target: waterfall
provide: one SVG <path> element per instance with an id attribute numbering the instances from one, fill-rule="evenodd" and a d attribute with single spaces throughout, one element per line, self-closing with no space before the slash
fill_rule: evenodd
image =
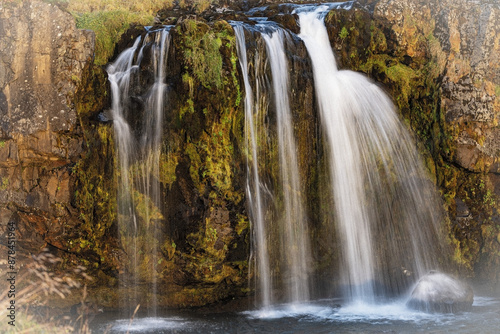
<path id="1" fill-rule="evenodd" d="M 323 20 L 331 6 L 303 7 L 296 11 L 300 24 L 300 37 L 304 42 L 312 61 L 317 101 L 322 125 L 325 135 L 325 144 L 329 161 L 330 185 L 333 199 L 332 212 L 341 244 L 341 262 L 339 270 L 342 276 L 343 291 L 346 298 L 352 301 L 374 302 L 378 294 L 401 293 L 406 291 L 411 283 L 429 270 L 437 267 L 435 247 L 439 247 L 438 230 L 441 209 L 431 183 L 426 181 L 425 173 L 418 156 L 414 142 L 398 118 L 391 101 L 378 86 L 362 75 L 351 71 L 338 70 Z"/>
<path id="2" fill-rule="evenodd" d="M 325 14 L 334 7 L 346 8 L 353 3 L 322 5 L 292 5 L 299 19 L 301 33 L 297 36 L 265 18 L 255 19 L 251 22 L 231 22 L 236 36 L 236 45 L 244 88 L 244 152 L 246 160 L 246 196 L 252 235 L 251 260 L 255 262 L 255 278 L 258 304 L 266 309 L 280 302 L 298 303 L 310 301 L 313 272 L 322 270 L 331 259 L 332 278 L 340 278 L 343 295 L 350 301 L 376 302 L 379 296 L 402 295 L 422 275 L 438 267 L 437 254 L 443 251 L 440 240 L 441 207 L 433 185 L 428 181 L 413 140 L 401 121 L 390 98 L 374 83 L 359 73 L 338 69 L 324 23 Z M 118 162 L 118 222 L 121 244 L 128 258 L 120 274 L 123 289 L 130 291 L 126 305 L 145 303 L 154 311 L 157 305 L 158 286 L 156 269 L 163 240 L 161 229 L 164 223 L 159 177 L 160 160 L 165 158 L 163 124 L 167 106 L 166 65 L 170 42 L 169 26 L 163 29 L 151 30 L 120 55 L 107 69 L 112 91 L 111 118 L 113 122 Z M 290 71 L 297 62 L 289 54 L 296 45 L 305 46 L 311 61 L 322 144 L 313 143 L 315 150 L 325 149 L 317 155 L 320 160 L 315 168 L 305 160 L 315 158 L 311 152 L 299 159 L 297 143 L 308 145 L 315 140 L 308 141 L 297 140 L 297 124 L 292 112 L 291 97 L 304 96 L 294 93 L 301 87 L 290 87 Z M 340 245 L 339 260 L 335 248 L 330 259 L 313 262 L 311 252 L 311 234 L 334 230 L 323 225 L 336 226 L 331 245 Z M 327 205 L 313 203 L 306 195 L 321 197 L 324 186 L 328 188 Z M 304 176 L 313 175 L 328 184 L 305 186 Z M 321 221 L 308 222 L 317 207 Z M 312 170 L 299 173 L 299 162 Z M 308 103 L 309 116 L 315 120 L 312 103 Z M 326 160 L 326 177 L 322 173 L 323 155 Z M 152 282 L 147 286 L 137 291 L 142 282 Z"/>
<path id="3" fill-rule="evenodd" d="M 308 237 L 307 219 L 303 205 L 303 191 L 298 169 L 297 151 L 290 110 L 289 91 L 288 64 L 285 53 L 286 32 L 270 22 L 262 22 L 254 26 L 233 22 L 233 25 L 237 39 L 238 54 L 245 88 L 245 127 L 248 151 L 247 166 L 248 171 L 247 188 L 254 238 L 253 242 L 258 280 L 258 292 L 261 305 L 265 308 L 276 302 L 273 296 L 273 289 L 277 288 L 279 279 L 284 287 L 284 301 L 295 303 L 309 300 L 310 249 Z M 256 137 L 258 132 L 254 119 L 258 118 L 259 114 L 273 112 L 268 110 L 260 110 L 259 105 L 261 84 L 258 79 L 267 75 L 259 72 L 260 55 L 256 53 L 253 66 L 256 72 L 254 76 L 256 90 L 255 97 L 250 80 L 245 39 L 245 29 L 256 33 L 263 39 L 268 62 L 272 76 L 261 81 L 271 82 L 270 87 L 263 87 L 273 93 L 274 99 L 272 105 L 276 114 L 277 144 L 281 194 L 274 194 L 274 199 L 281 203 L 275 208 L 277 212 L 273 215 L 266 215 L 262 197 L 262 188 L 265 188 L 259 177 L 259 148 Z M 270 255 L 279 258 L 273 262 L 279 267 L 280 277 L 273 280 Z M 279 245 L 273 240 L 268 240 L 279 235 Z M 271 225 L 278 225 L 277 231 L 273 231 Z"/>
<path id="4" fill-rule="evenodd" d="M 307 219 L 303 208 L 301 184 L 298 167 L 297 150 L 293 131 L 289 99 L 288 95 L 290 91 L 289 84 L 288 69 L 284 46 L 285 33 L 281 28 L 271 33 L 263 35 L 271 67 L 277 121 L 280 175 L 283 194 L 283 231 L 281 241 L 282 253 L 286 262 L 286 266 L 290 282 L 287 289 L 287 301 L 296 302 L 309 300 L 309 287 L 308 278 L 309 272 L 308 265 L 310 254 L 308 239 Z"/>
<path id="5" fill-rule="evenodd" d="M 122 52 L 114 63 L 110 64 L 107 69 L 112 92 L 112 101 L 111 118 L 113 122 L 119 167 L 119 177 L 117 203 L 118 209 L 118 226 L 123 248 L 130 258 L 130 263 L 123 266 L 129 270 L 121 274 L 120 281 L 124 287 L 132 286 L 137 287 L 144 273 L 139 271 L 142 262 L 148 264 L 152 280 L 151 295 L 148 305 L 154 313 L 157 303 L 156 299 L 157 291 L 156 272 L 155 268 L 161 239 L 156 222 L 163 219 L 161 212 L 159 176 L 159 164 L 162 146 L 163 126 L 163 114 L 166 103 L 165 67 L 170 42 L 169 35 L 169 26 L 162 29 L 149 31 L 143 39 L 139 36 L 132 47 Z M 151 53 L 154 81 L 144 96 L 133 96 L 134 87 L 131 83 L 137 84 L 140 79 L 137 71 L 142 61 L 146 47 Z M 133 288 L 129 297 L 134 305 L 141 302 L 137 288 Z M 135 123 L 142 122 L 142 126 L 138 127 Z"/>
<path id="6" fill-rule="evenodd" d="M 255 108 L 253 92 L 250 82 L 248 70 L 247 52 L 245 41 L 245 32 L 242 25 L 233 25 L 236 34 L 238 56 L 244 82 L 245 94 L 244 104 L 245 112 L 245 130 L 246 146 L 250 152 L 247 156 L 247 193 L 253 227 L 253 238 L 256 245 L 257 266 L 259 285 L 258 289 L 259 298 L 263 307 L 268 307 L 271 303 L 270 268 L 268 256 L 267 244 L 265 236 L 265 225 L 261 189 L 261 183 L 258 168 L 258 150 L 255 125 L 253 120 L 255 112 L 259 112 Z"/>
<path id="7" fill-rule="evenodd" d="M 131 74 L 136 68 L 133 64 L 135 54 L 141 39 L 137 38 L 133 46 L 121 53 L 114 63 L 109 65 L 107 69 L 112 95 L 112 102 L 111 117 L 113 123 L 119 170 L 120 170 L 120 181 L 118 185 L 117 200 L 118 217 L 117 217 L 120 234 L 125 233 L 129 233 L 133 236 L 137 236 L 137 222 L 135 208 L 132 197 L 130 179 L 128 171 L 129 169 L 131 156 L 134 151 L 132 133 L 126 118 L 127 103 Z M 137 242 L 135 237 L 133 238 L 131 257 L 131 264 L 133 268 L 137 268 Z M 135 284 L 138 282 L 137 271 L 134 270 L 128 278 Z M 132 300 L 137 304 L 138 296 L 136 291 L 133 291 Z M 122 279 L 125 274 L 121 273 Z"/>

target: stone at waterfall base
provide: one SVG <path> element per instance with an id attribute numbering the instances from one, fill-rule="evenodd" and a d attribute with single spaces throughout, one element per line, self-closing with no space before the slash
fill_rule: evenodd
<path id="1" fill-rule="evenodd" d="M 437 272 L 430 272 L 419 280 L 412 293 L 407 303 L 409 308 L 421 311 L 433 313 L 454 313 L 472 310 L 473 296 L 473 292 L 471 287 L 467 284 L 445 274 Z"/>

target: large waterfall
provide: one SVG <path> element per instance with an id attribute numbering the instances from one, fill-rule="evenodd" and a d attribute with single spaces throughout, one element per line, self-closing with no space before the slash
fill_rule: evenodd
<path id="1" fill-rule="evenodd" d="M 299 19 L 300 33 L 298 37 L 304 42 L 312 62 L 315 90 L 326 156 L 331 201 L 323 213 L 335 225 L 335 244 L 340 245 L 340 263 L 330 263 L 343 295 L 348 301 L 376 302 L 385 297 L 404 294 L 418 278 L 439 266 L 437 258 L 443 251 L 439 228 L 442 219 L 440 203 L 433 185 L 428 179 L 417 152 L 415 142 L 399 119 L 392 101 L 377 85 L 359 73 L 338 70 L 323 20 L 328 11 L 339 6 L 349 7 L 352 3 L 315 6 L 294 6 Z M 292 118 L 290 110 L 287 61 L 284 42 L 289 33 L 275 24 L 257 17 L 255 25 L 233 22 L 238 42 L 238 52 L 245 90 L 246 133 L 248 152 L 248 195 L 253 228 L 258 297 L 263 307 L 277 303 L 272 292 L 280 287 L 279 280 L 288 281 L 283 287 L 286 302 L 308 301 L 309 297 L 309 282 L 312 278 L 310 242 L 302 183 L 299 177 Z M 264 199 L 268 188 L 260 175 L 266 167 L 259 157 L 259 150 L 266 150 L 265 142 L 258 143 L 259 134 L 271 130 L 259 128 L 261 114 L 271 113 L 274 107 L 276 114 L 276 128 L 282 193 L 271 194 L 274 201 L 282 197 L 282 206 L 273 208 L 279 213 L 271 215 Z M 281 248 L 277 251 L 269 238 L 277 238 L 270 226 L 277 226 Z M 259 104 L 262 95 L 269 94 L 266 90 L 271 92 L 275 103 Z M 248 52 L 245 42 L 257 46 L 259 37 L 265 46 Z M 259 63 L 269 64 L 271 78 L 264 73 L 266 67 Z M 251 67 L 256 73 L 248 73 Z"/>
<path id="2" fill-rule="evenodd" d="M 377 294 L 402 293 L 408 288 L 408 284 L 431 269 L 437 268 L 436 251 L 439 247 L 439 228 L 441 208 L 432 185 L 426 179 L 414 142 L 398 118 L 391 101 L 377 85 L 358 73 L 338 70 L 323 20 L 330 6 L 320 6 L 312 10 L 297 10 L 301 29 L 299 36 L 305 43 L 312 61 L 318 107 L 325 134 L 333 200 L 332 210 L 341 245 L 341 261 L 340 270 L 346 298 L 356 301 L 374 302 Z M 405 276 L 414 276 L 408 282 Z"/>

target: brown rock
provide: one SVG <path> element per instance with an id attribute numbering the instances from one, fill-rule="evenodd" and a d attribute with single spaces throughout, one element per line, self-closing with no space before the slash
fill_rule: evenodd
<path id="1" fill-rule="evenodd" d="M 2 218 L 16 221 L 19 237 L 19 252 L 28 254 L 40 251 L 48 243 L 64 249 L 64 242 L 57 241 L 68 237 L 63 227 L 70 221 L 72 180 L 70 163 L 77 161 L 82 150 L 82 139 L 78 129 L 76 111 L 72 100 L 85 67 L 92 59 L 94 51 L 94 33 L 76 29 L 75 20 L 70 14 L 45 1 L 29 0 L 20 2 L 1 2 L 0 7 L 0 212 Z"/>

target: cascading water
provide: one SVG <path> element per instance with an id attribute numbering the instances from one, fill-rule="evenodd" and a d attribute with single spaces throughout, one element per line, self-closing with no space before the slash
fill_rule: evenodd
<path id="1" fill-rule="evenodd" d="M 253 90 L 250 84 L 248 69 L 247 52 L 245 42 L 245 32 L 243 26 L 235 24 L 234 28 L 237 41 L 237 47 L 240 65 L 244 82 L 245 94 L 244 106 L 245 108 L 245 130 L 246 146 L 250 152 L 247 154 L 247 192 L 253 228 L 254 242 L 257 246 L 255 253 L 257 257 L 256 265 L 257 266 L 259 285 L 258 289 L 259 297 L 263 307 L 267 307 L 271 305 L 270 267 L 269 263 L 266 238 L 264 233 L 265 227 L 264 214 L 261 190 L 261 184 L 258 167 L 258 150 L 255 125 L 253 120 L 255 112 L 259 112 L 255 108 Z"/>
<path id="2" fill-rule="evenodd" d="M 355 72 L 338 70 L 323 20 L 331 5 L 315 7 L 300 7 L 296 10 L 300 24 L 300 37 L 304 42 L 312 61 L 316 93 L 329 161 L 334 218 L 341 244 L 341 262 L 340 269 L 346 298 L 352 301 L 374 302 L 377 294 L 404 293 L 415 279 L 437 266 L 437 249 L 440 245 L 438 227 L 441 209 L 432 185 L 428 184 L 413 141 L 396 115 L 393 104 L 380 88 L 363 76 Z"/>
<path id="3" fill-rule="evenodd" d="M 165 104 L 166 87 L 165 80 L 165 66 L 167 59 L 169 43 L 169 26 L 159 30 L 149 31 L 141 42 L 141 37 L 137 38 L 133 46 L 120 54 L 116 61 L 108 66 L 107 71 L 112 90 L 112 104 L 111 117 L 113 121 L 118 159 L 120 168 L 117 203 L 118 209 L 118 224 L 123 247 L 130 258 L 128 272 L 121 275 L 121 282 L 126 288 L 130 285 L 137 287 L 143 273 L 139 272 L 139 261 L 146 262 L 150 266 L 151 278 L 151 297 L 148 303 L 149 309 L 156 313 L 157 287 L 155 269 L 161 236 L 158 232 L 159 228 L 155 223 L 162 218 L 160 210 L 160 188 L 158 180 L 162 137 L 163 115 Z M 131 98 L 131 81 L 138 80 L 136 71 L 141 63 L 146 45 L 150 47 L 155 81 L 143 97 Z M 139 131 L 132 129 L 131 120 L 137 119 L 138 109 L 134 104 L 142 104 L 143 115 L 140 116 L 143 128 Z M 139 304 L 140 299 L 136 288 L 132 288 L 127 304 Z M 139 254 L 143 254 L 143 258 L 139 259 Z"/>
<path id="4" fill-rule="evenodd" d="M 294 6 L 300 22 L 300 37 L 304 42 L 312 62 L 317 104 L 323 131 L 332 199 L 329 215 L 336 227 L 341 249 L 339 270 L 345 295 L 349 300 L 375 301 L 377 295 L 401 294 L 424 273 L 437 267 L 436 254 L 440 246 L 438 228 L 440 208 L 428 204 L 439 202 L 425 176 L 412 140 L 397 116 L 391 101 L 376 85 L 360 74 L 338 70 L 323 21 L 327 11 L 339 4 L 318 6 Z M 311 255 L 304 185 L 300 177 L 297 147 L 289 97 L 293 90 L 289 83 L 289 67 L 285 48 L 299 41 L 275 23 L 260 19 L 254 24 L 233 22 L 245 92 L 245 131 L 247 158 L 247 195 L 253 236 L 252 251 L 256 261 L 258 300 L 264 309 L 278 302 L 298 303 L 310 300 Z M 165 65 L 168 53 L 169 28 L 148 32 L 143 39 L 138 38 L 132 47 L 124 52 L 107 68 L 113 96 L 112 114 L 120 169 L 118 200 L 118 220 L 122 243 L 130 260 L 128 272 L 122 275 L 124 287 L 139 285 L 141 281 L 152 282 L 147 304 L 155 310 L 157 291 L 155 268 L 162 237 L 156 222 L 163 220 L 160 201 L 159 168 L 162 151 L 163 115 L 166 103 Z M 140 80 L 137 69 L 146 58 L 155 79 L 145 93 L 137 93 Z M 133 303 L 141 302 L 137 290 L 132 289 L 129 297 Z M 245 34 L 253 46 L 256 50 L 248 53 Z M 283 291 L 283 296 L 276 299 L 276 291 Z M 152 57 L 144 57 L 145 52 L 150 52 Z"/>
<path id="5" fill-rule="evenodd" d="M 115 137 L 116 148 L 118 152 L 118 157 L 120 172 L 120 182 L 118 186 L 117 201 L 119 234 L 125 233 L 137 236 L 137 221 L 131 193 L 131 185 L 128 171 L 130 164 L 130 157 L 133 151 L 132 133 L 129 125 L 126 120 L 126 105 L 125 100 L 128 96 L 131 75 L 134 68 L 133 64 L 134 56 L 140 42 L 140 38 L 138 38 L 132 47 L 121 53 L 114 63 L 109 65 L 107 69 L 112 95 L 112 102 L 111 117 L 113 121 Z M 137 252 L 130 251 L 132 266 L 137 268 Z M 129 279 L 135 284 L 137 284 L 137 276 L 135 270 Z M 131 298 L 135 304 L 138 298 L 137 293 L 134 292 Z M 135 237 L 131 247 L 135 250 L 137 245 Z"/>
<path id="6" fill-rule="evenodd" d="M 276 302 L 272 297 L 274 288 L 269 253 L 276 254 L 280 258 L 282 271 L 280 279 L 285 281 L 285 301 L 295 303 L 309 300 L 309 268 L 310 254 L 306 214 L 303 208 L 302 192 L 298 168 L 297 154 L 290 112 L 288 67 L 284 49 L 286 34 L 284 30 L 274 25 L 262 22 L 253 27 L 237 23 L 233 24 L 238 43 L 238 52 L 245 88 L 245 126 L 248 152 L 248 182 L 247 191 L 253 226 L 254 242 L 257 263 L 258 287 L 261 305 L 265 308 Z M 277 208 L 278 232 L 280 242 L 277 249 L 276 243 L 268 239 L 273 235 L 270 229 L 270 216 L 266 217 L 262 197 L 262 185 L 259 176 L 258 146 L 256 137 L 258 132 L 254 119 L 268 110 L 259 110 L 259 78 L 265 74 L 258 72 L 258 53 L 254 58 L 256 97 L 254 95 L 248 71 L 247 52 L 245 42 L 245 29 L 258 32 L 264 41 L 272 78 L 272 91 L 274 95 L 274 105 L 276 117 L 278 155 L 282 193 L 274 196 L 281 198 L 282 204 Z"/>
<path id="7" fill-rule="evenodd" d="M 288 69 L 284 46 L 285 33 L 281 28 L 270 34 L 263 34 L 271 68 L 277 120 L 279 159 L 281 182 L 283 194 L 283 230 L 281 244 L 283 255 L 287 264 L 289 283 L 287 289 L 287 299 L 291 302 L 307 301 L 309 297 L 309 287 L 308 278 L 309 272 L 308 265 L 310 254 L 308 239 L 307 219 L 303 208 L 301 184 L 298 167 L 297 152 L 292 124 L 289 97 L 289 84 Z"/>

